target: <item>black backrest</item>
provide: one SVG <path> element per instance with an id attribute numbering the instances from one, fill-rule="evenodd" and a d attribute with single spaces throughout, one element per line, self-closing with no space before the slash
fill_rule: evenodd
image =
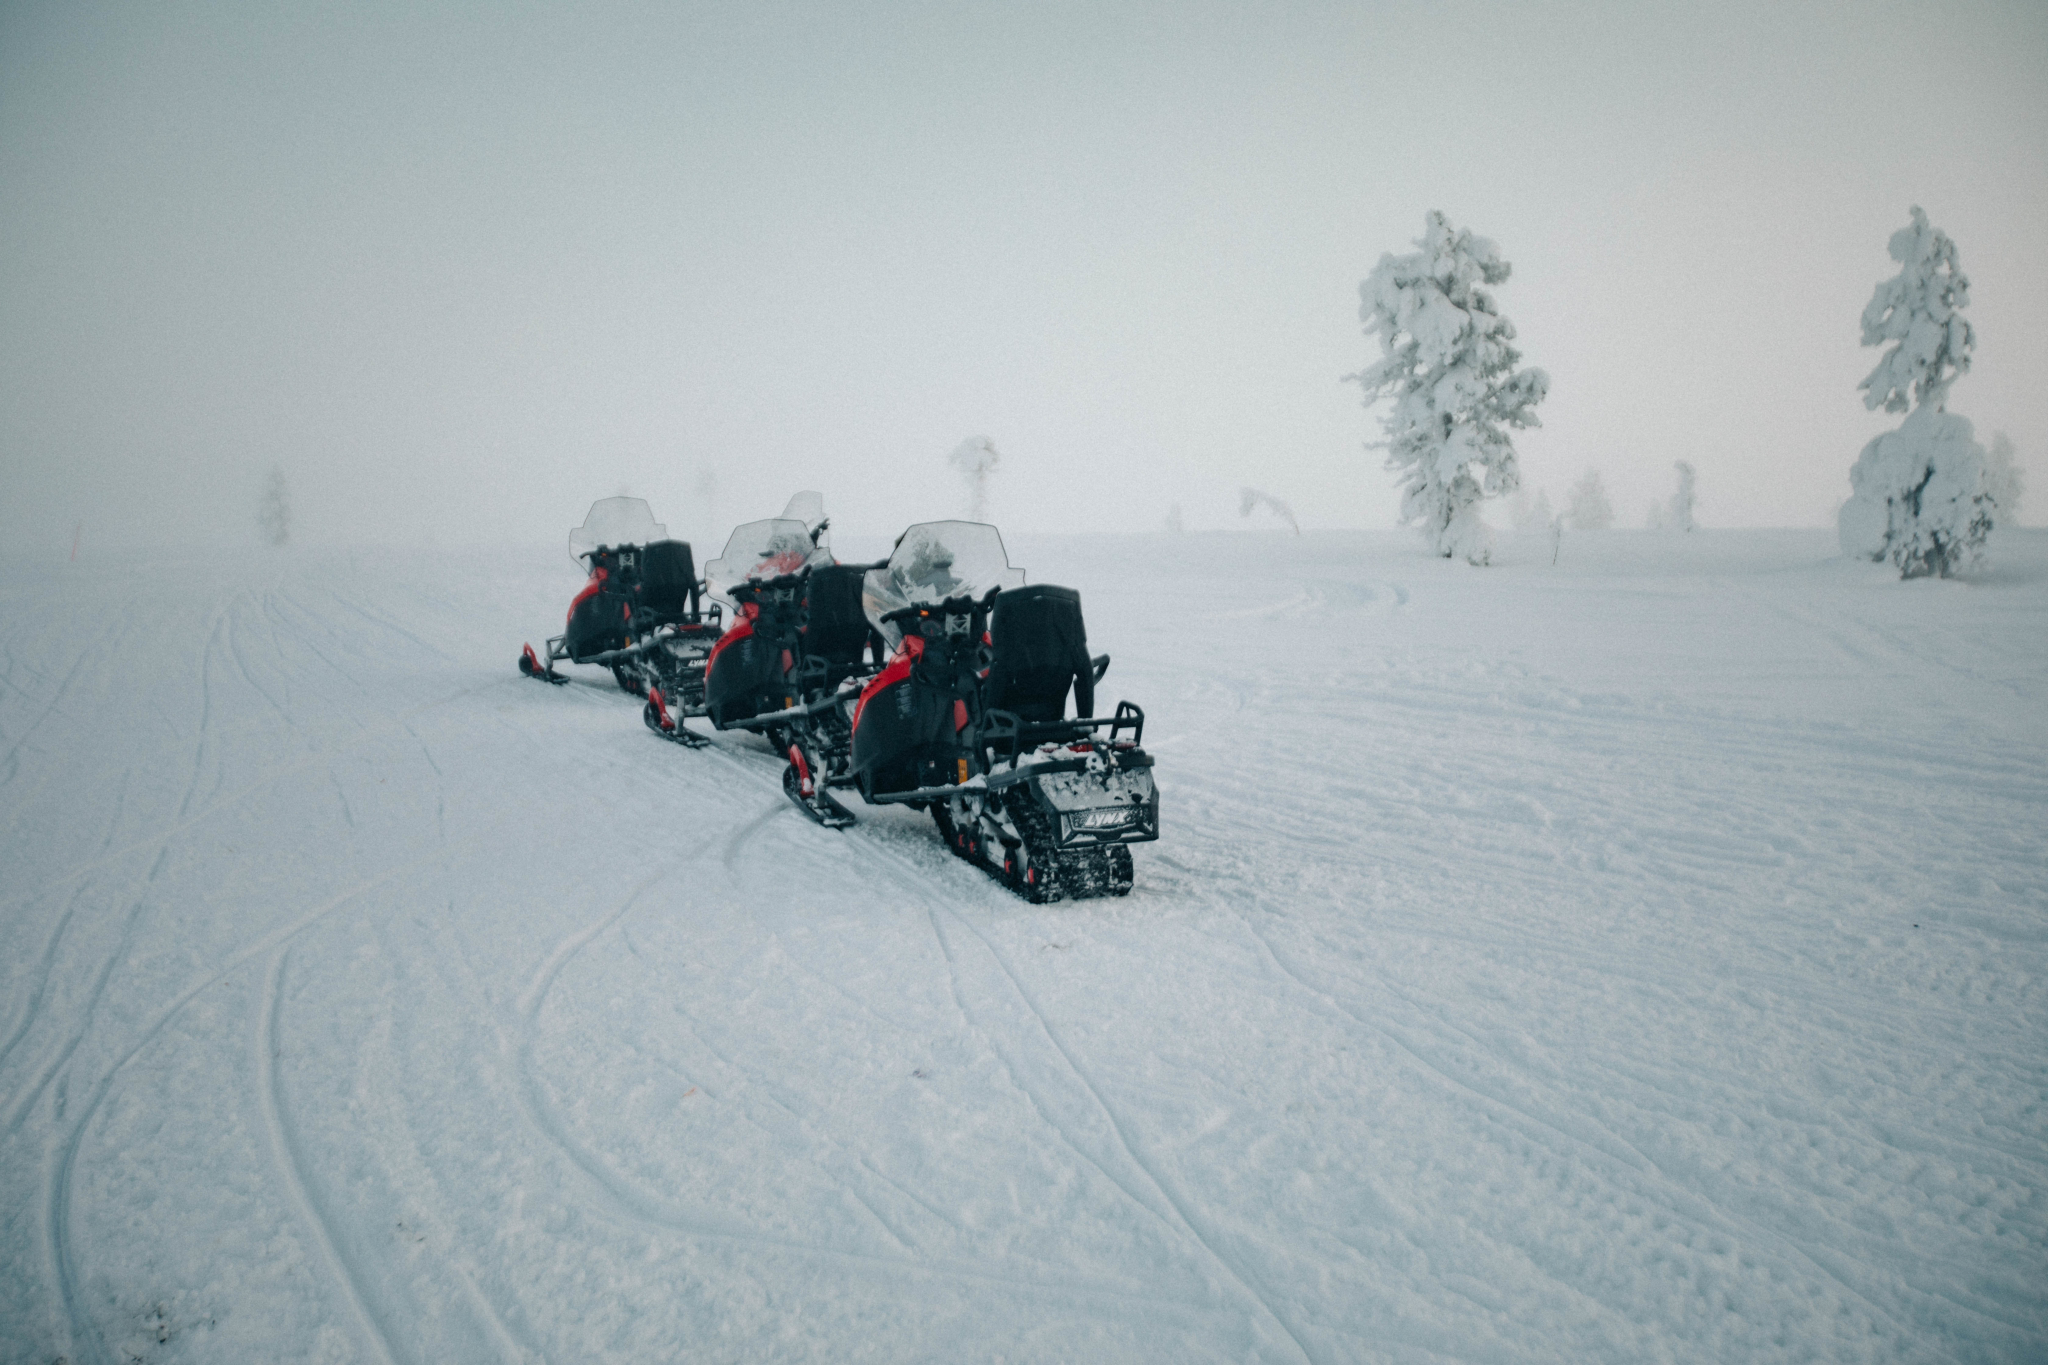
<path id="1" fill-rule="evenodd" d="M 984 694 L 988 707 L 1012 711 L 1026 722 L 1058 721 L 1064 717 L 1067 692 L 1072 686 L 1077 717 L 1092 716 L 1093 681 L 1079 594 L 1072 589 L 1050 585 L 1034 585 L 1002 590 L 995 598 L 990 626 L 993 656 Z"/>
<path id="2" fill-rule="evenodd" d="M 643 586 L 641 599 L 648 608 L 662 616 L 679 617 L 690 612 L 696 579 L 691 549 L 687 542 L 664 540 L 647 544 L 642 552 L 641 573 Z"/>
<path id="3" fill-rule="evenodd" d="M 827 565 L 813 568 L 807 576 L 800 638 L 802 655 L 822 657 L 840 666 L 853 667 L 868 642 L 870 626 L 862 606 L 862 582 L 865 569 L 855 565 Z"/>

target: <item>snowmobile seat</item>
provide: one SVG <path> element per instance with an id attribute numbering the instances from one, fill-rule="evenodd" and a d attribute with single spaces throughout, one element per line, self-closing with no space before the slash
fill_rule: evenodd
<path id="1" fill-rule="evenodd" d="M 992 654 L 984 695 L 987 708 L 1011 711 L 1028 724 L 1057 722 L 1065 718 L 1066 697 L 1071 686 L 1077 718 L 1092 716 L 1094 674 L 1088 653 L 1079 593 L 1072 589 L 1050 585 L 1033 585 L 1003 590 L 995 596 L 991 620 Z"/>
<path id="2" fill-rule="evenodd" d="M 660 618 L 670 620 L 686 618 L 695 611 L 698 598 L 697 583 L 691 549 L 688 543 L 675 540 L 660 540 L 646 545 L 641 556 L 642 603 Z"/>
<path id="3" fill-rule="evenodd" d="M 867 646 L 871 629 L 862 606 L 863 565 L 827 565 L 812 569 L 807 578 L 800 638 L 804 656 L 824 659 L 831 670 L 842 673 L 858 667 L 860 655 Z"/>

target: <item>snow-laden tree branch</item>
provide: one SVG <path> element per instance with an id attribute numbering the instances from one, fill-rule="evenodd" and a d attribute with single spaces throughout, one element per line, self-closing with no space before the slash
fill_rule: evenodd
<path id="1" fill-rule="evenodd" d="M 1254 511 L 1263 506 L 1288 524 L 1296 534 L 1300 534 L 1298 522 L 1289 504 L 1259 490 L 1246 486 L 1240 489 L 1240 516 L 1248 518 Z"/>
<path id="2" fill-rule="evenodd" d="M 1850 472 L 1852 495 L 1837 517 L 1844 555 L 1891 561 L 1905 578 L 1965 572 L 1981 559 L 1996 511 L 1995 494 L 1986 484 L 1986 456 L 1967 420 L 1944 410 L 1949 387 L 1969 368 L 1975 333 L 1959 313 L 1968 303 L 1968 278 L 1961 272 L 1956 246 L 1915 206 L 1908 226 L 1892 235 L 1887 249 L 1902 270 L 1878 286 L 1862 317 L 1862 344 L 1891 346 L 1861 386 L 1866 408 L 1898 412 L 1913 408 L 1901 427 L 1869 441 Z"/>
<path id="3" fill-rule="evenodd" d="M 1863 346 L 1892 345 L 1860 386 L 1867 409 L 1903 413 L 1911 404 L 1942 406 L 1953 380 L 1969 370 L 1974 342 L 1973 328 L 1960 314 L 1969 302 L 1969 281 L 1960 269 L 1956 248 L 1943 232 L 1931 226 L 1922 208 L 1913 206 L 1909 225 L 1891 235 L 1888 254 L 1903 267 L 1898 275 L 1878 285 L 1861 318 Z"/>
<path id="4" fill-rule="evenodd" d="M 1519 471 L 1508 429 L 1540 426 L 1534 410 L 1547 394 L 1549 379 L 1540 368 L 1516 369 L 1515 328 L 1498 310 L 1487 288 L 1507 281 L 1511 268 L 1491 241 L 1452 227 L 1442 212 L 1430 211 L 1417 253 L 1384 256 L 1360 288 L 1363 329 L 1380 340 L 1382 359 L 1346 379 L 1360 384 L 1368 406 L 1390 397 L 1393 405 L 1382 417 L 1388 468 L 1401 477 L 1403 522 L 1420 522 L 1436 553 L 1482 565 L 1490 558 L 1489 536 L 1477 510 L 1482 497 L 1512 493 L 1519 486 Z"/>

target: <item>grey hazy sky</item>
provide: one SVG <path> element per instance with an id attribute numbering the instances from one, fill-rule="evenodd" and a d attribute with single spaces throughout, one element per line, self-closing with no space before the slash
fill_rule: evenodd
<path id="1" fill-rule="evenodd" d="M 1972 283 L 1979 361 L 1949 406 L 2016 441 L 2032 482 L 2030 522 L 2048 507 L 2048 4 L 648 5 L 145 3 L 0 3 L 0 536 L 30 554 L 122 539 L 251 542 L 262 471 L 286 469 L 303 538 L 557 539 L 598 495 L 641 492 L 676 532 L 707 540 L 816 486 L 843 527 L 881 536 L 965 502 L 943 458 L 967 434 L 988 434 L 1005 456 L 992 513 L 1013 529 L 1156 527 L 1176 500 L 1192 526 L 1233 524 L 1240 483 L 1292 500 L 1307 525 L 1389 526 L 1397 504 L 1356 389 L 1337 380 L 1375 355 L 1357 324 L 1357 285 L 1383 252 L 1407 250 L 1431 207 L 1496 240 L 1516 270 L 1498 297 L 1553 387 L 1542 430 L 1518 439 L 1528 482 L 1556 498 L 1588 466 L 1604 471 L 1624 525 L 1672 486 L 1671 461 L 1693 461 L 1708 525 L 1828 523 L 1859 445 L 1887 423 L 1860 408 L 1857 319 L 1915 202 L 1956 240 Z"/>

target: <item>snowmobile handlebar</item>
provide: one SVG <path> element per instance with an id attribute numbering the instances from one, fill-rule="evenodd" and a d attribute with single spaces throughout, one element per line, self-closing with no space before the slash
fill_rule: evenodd
<path id="1" fill-rule="evenodd" d="M 962 615 L 970 613 L 978 608 L 985 609 L 990 606 L 1001 589 L 1000 585 L 992 588 L 978 599 L 971 595 L 961 595 L 930 603 L 913 603 L 882 614 L 877 623 L 886 624 L 928 616 Z"/>
<path id="2" fill-rule="evenodd" d="M 777 591 L 796 591 L 801 587 L 808 570 L 808 565 L 805 570 L 795 573 L 779 575 L 773 578 L 744 580 L 730 589 L 728 594 L 734 601 L 747 601 L 759 596 L 762 592 Z"/>

